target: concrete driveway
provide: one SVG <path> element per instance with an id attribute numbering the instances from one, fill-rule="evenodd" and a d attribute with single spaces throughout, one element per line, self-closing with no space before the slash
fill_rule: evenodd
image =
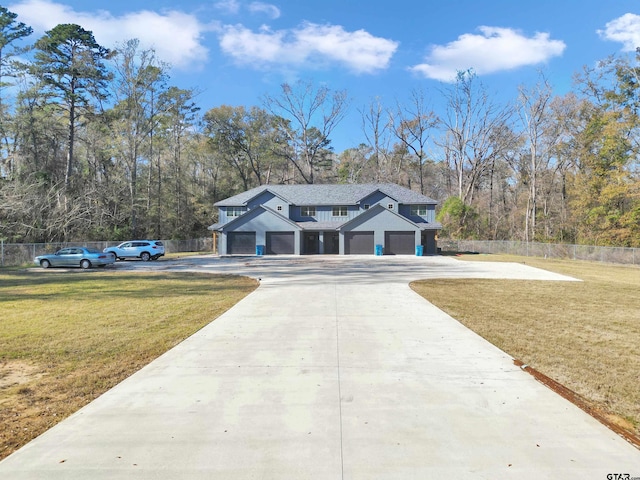
<path id="1" fill-rule="evenodd" d="M 409 280 L 437 277 L 526 278 L 564 282 L 572 279 L 519 264 L 470 263 L 443 257 L 284 257 L 238 258 L 195 257 L 171 262 L 117 264 L 122 269 L 172 269 L 243 274 L 262 279 L 260 287 L 232 309 L 193 336 L 0 463 L 0 478 L 13 479 L 403 479 L 556 479 L 560 478 L 605 479 L 613 472 L 640 476 L 640 451 L 512 364 L 512 359 L 421 298 L 408 287 Z"/>

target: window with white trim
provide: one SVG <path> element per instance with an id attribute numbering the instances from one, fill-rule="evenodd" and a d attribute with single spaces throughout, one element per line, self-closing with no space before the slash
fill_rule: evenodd
<path id="1" fill-rule="evenodd" d="M 389 203 L 387 207 L 389 210 L 393 210 L 394 209 L 394 205 L 393 203 Z"/>
<path id="2" fill-rule="evenodd" d="M 277 205 L 276 209 L 277 211 L 281 211 L 283 210 L 283 206 L 281 205 Z"/>
<path id="3" fill-rule="evenodd" d="M 426 216 L 427 214 L 427 205 L 411 205 L 410 212 L 411 216 Z"/>
<path id="4" fill-rule="evenodd" d="M 364 210 L 368 210 L 370 207 L 370 205 L 368 204 L 364 204 Z"/>
<path id="5" fill-rule="evenodd" d="M 316 207 L 314 206 L 305 206 L 301 207 L 301 216 L 306 217 L 315 217 L 316 215 Z"/>
<path id="6" fill-rule="evenodd" d="M 347 207 L 345 206 L 334 206 L 332 209 L 332 215 L 335 217 L 342 217 L 347 216 Z"/>
<path id="7" fill-rule="evenodd" d="M 226 211 L 227 217 L 236 217 L 240 216 L 245 213 L 245 211 L 244 207 L 227 207 Z"/>

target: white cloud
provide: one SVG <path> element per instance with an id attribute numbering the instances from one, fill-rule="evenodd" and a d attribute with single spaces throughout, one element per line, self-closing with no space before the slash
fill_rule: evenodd
<path id="1" fill-rule="evenodd" d="M 274 33 L 266 29 L 259 33 L 255 33 L 240 25 L 235 26 L 226 26 L 220 40 L 220 44 L 223 51 L 243 63 L 250 63 L 255 61 L 263 63 L 277 62 L 280 55 L 284 47 L 283 37 L 284 33 Z"/>
<path id="2" fill-rule="evenodd" d="M 272 19 L 276 19 L 280 17 L 281 13 L 279 9 L 275 6 L 271 4 L 267 4 L 262 2 L 253 2 L 248 6 L 250 13 L 263 13 L 267 15 Z"/>
<path id="3" fill-rule="evenodd" d="M 9 6 L 8 9 L 19 15 L 19 20 L 32 27 L 38 36 L 60 24 L 67 23 L 75 23 L 92 32 L 97 42 L 108 48 L 113 48 L 116 44 L 135 38 L 140 40 L 141 48 L 154 48 L 159 59 L 179 68 L 185 68 L 205 62 L 208 56 L 208 50 L 202 43 L 202 34 L 211 28 L 199 22 L 195 16 L 174 10 L 161 13 L 145 10 L 125 14 L 121 16 L 115 16 L 105 10 L 91 11 L 76 11 L 70 7 L 50 0 L 25 0 Z"/>
<path id="4" fill-rule="evenodd" d="M 619 42 L 623 44 L 623 51 L 633 51 L 640 46 L 640 15 L 628 13 L 607 23 L 604 30 L 597 30 L 598 34 L 604 39 Z"/>
<path id="5" fill-rule="evenodd" d="M 258 32 L 254 32 L 241 25 L 225 27 L 221 35 L 220 44 L 223 51 L 241 63 L 261 67 L 277 65 L 285 68 L 303 66 L 323 66 L 336 62 L 357 73 L 372 73 L 387 68 L 391 58 L 398 47 L 398 42 L 374 36 L 363 30 L 349 32 L 340 26 L 305 23 L 301 27 L 291 30 L 272 31 L 265 26 Z"/>
<path id="6" fill-rule="evenodd" d="M 276 19 L 281 16 L 281 12 L 279 8 L 274 5 L 260 1 L 254 1 L 246 5 L 241 4 L 238 0 L 220 0 L 214 3 L 214 7 L 223 13 L 229 15 L 237 15 L 245 8 L 252 14 L 265 14 L 272 19 Z"/>
<path id="7" fill-rule="evenodd" d="M 564 42 L 557 40 L 551 40 L 548 33 L 537 33 L 532 37 L 527 37 L 513 29 L 494 27 L 482 26 L 478 28 L 481 34 L 462 34 L 457 40 L 442 46 L 433 46 L 424 63 L 411 67 L 411 70 L 428 78 L 449 82 L 455 79 L 457 72 L 472 69 L 479 75 L 514 69 L 524 66 L 540 64 L 547 61 L 553 57 L 561 55 L 566 47 Z"/>
<path id="8" fill-rule="evenodd" d="M 229 14 L 237 14 L 240 9 L 240 3 L 236 0 L 223 0 L 218 2 L 213 5 L 218 9 Z"/>

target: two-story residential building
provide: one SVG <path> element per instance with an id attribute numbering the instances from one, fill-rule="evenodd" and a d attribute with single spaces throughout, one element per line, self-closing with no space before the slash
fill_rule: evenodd
<path id="1" fill-rule="evenodd" d="M 264 185 L 215 203 L 219 210 L 219 222 L 209 227 L 217 239 L 218 253 L 222 255 L 241 254 L 379 254 L 420 254 L 429 255 L 437 253 L 436 236 L 441 225 L 435 221 L 435 200 L 395 184 L 379 184 L 327 185 Z"/>

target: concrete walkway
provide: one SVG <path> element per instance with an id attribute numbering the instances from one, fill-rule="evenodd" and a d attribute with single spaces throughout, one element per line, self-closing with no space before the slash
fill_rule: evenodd
<path id="1" fill-rule="evenodd" d="M 171 262 L 118 264 L 119 269 L 174 269 L 247 274 L 261 279 L 261 287 L 232 309 L 193 336 L 0 463 L 0 479 L 38 479 L 295 479 L 556 479 L 560 478 L 605 479 L 610 472 L 640 476 L 640 451 L 514 366 L 511 358 L 414 293 L 407 284 L 410 279 L 437 277 L 526 278 L 560 281 L 571 279 L 518 264 L 470 263 L 439 257 L 280 257 L 222 259 L 202 257 Z"/>

